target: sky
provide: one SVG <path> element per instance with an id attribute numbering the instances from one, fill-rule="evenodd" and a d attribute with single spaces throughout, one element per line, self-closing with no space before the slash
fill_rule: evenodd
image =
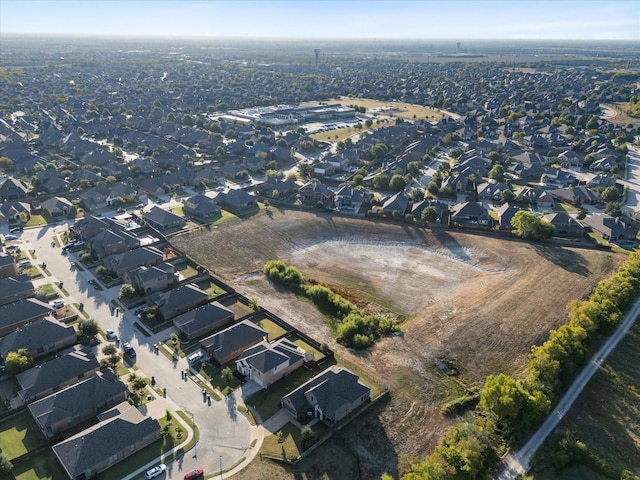
<path id="1" fill-rule="evenodd" d="M 0 0 L 0 33 L 32 33 L 45 34 L 167 36 L 178 37 L 204 36 L 229 38 L 266 37 L 274 38 L 445 39 L 542 39 L 619 40 L 640 40 L 640 0 L 322 0 L 14 0 Z"/>

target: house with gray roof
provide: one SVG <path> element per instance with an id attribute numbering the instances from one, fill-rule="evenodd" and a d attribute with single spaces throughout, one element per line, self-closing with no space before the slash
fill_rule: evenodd
<path id="1" fill-rule="evenodd" d="M 285 411 L 294 417 L 311 415 L 330 426 L 342 420 L 359 406 L 370 400 L 371 389 L 360 382 L 358 376 L 348 370 L 334 365 L 308 381 L 281 399 L 281 404 Z"/>
<path id="2" fill-rule="evenodd" d="M 388 215 L 390 215 L 397 211 L 400 215 L 404 216 L 407 211 L 409 207 L 410 201 L 409 197 L 403 192 L 399 192 L 393 195 L 392 195 L 384 200 L 382 206 L 380 207 L 382 212 Z"/>
<path id="3" fill-rule="evenodd" d="M 154 205 L 151 209 L 143 214 L 143 218 L 149 225 L 158 230 L 164 230 L 183 227 L 186 223 L 184 218 L 170 211 L 166 210 Z"/>
<path id="4" fill-rule="evenodd" d="M 221 215 L 221 208 L 213 199 L 203 194 L 199 194 L 184 200 L 183 210 L 185 215 L 189 215 L 201 221 L 211 220 Z"/>
<path id="5" fill-rule="evenodd" d="M 52 197 L 47 200 L 43 201 L 40 205 L 41 208 L 46 209 L 54 216 L 58 216 L 67 215 L 73 206 L 73 203 L 67 199 L 63 197 Z"/>
<path id="6" fill-rule="evenodd" d="M 17 266 L 15 259 L 12 255 L 2 252 L 0 252 L 0 278 L 5 278 L 14 277 L 18 275 L 18 271 Z"/>
<path id="7" fill-rule="evenodd" d="M 251 195 L 245 191 L 240 189 L 232 189 L 226 192 L 220 192 L 215 201 L 224 209 L 236 215 L 245 215 L 257 212 L 259 208 L 257 202 L 257 198 L 253 195 Z"/>
<path id="8" fill-rule="evenodd" d="M 16 379 L 20 387 L 18 394 L 26 404 L 35 401 L 76 382 L 80 379 L 84 378 L 99 370 L 100 364 L 91 350 L 78 349 L 37 365 L 17 375 Z"/>
<path id="9" fill-rule="evenodd" d="M 623 240 L 634 240 L 638 231 L 634 228 L 624 223 L 620 218 L 616 218 L 606 214 L 591 214 L 586 216 L 583 222 L 601 235 L 606 240 L 610 242 L 615 242 Z"/>
<path id="10" fill-rule="evenodd" d="M 137 290 L 146 294 L 165 290 L 178 281 L 178 276 L 173 265 L 165 262 L 150 267 L 142 266 L 124 273 L 123 278 L 125 283 L 129 283 Z"/>
<path id="11" fill-rule="evenodd" d="M 102 230 L 90 239 L 87 243 L 88 247 L 94 250 L 98 258 L 101 259 L 111 255 L 119 254 L 139 247 L 141 243 L 137 236 L 120 228 L 119 224 L 115 223 L 108 229 Z"/>
<path id="12" fill-rule="evenodd" d="M 225 327 L 234 321 L 234 313 L 230 310 L 218 302 L 211 302 L 191 310 L 173 319 L 174 324 L 184 337 L 190 340 L 202 337 Z"/>
<path id="13" fill-rule="evenodd" d="M 491 225 L 491 219 L 487 210 L 480 204 L 472 201 L 471 201 L 460 203 L 451 207 L 451 223 L 453 224 L 485 226 L 488 227 Z"/>
<path id="14" fill-rule="evenodd" d="M 99 415 L 99 423 L 53 446 L 53 451 L 68 476 L 72 480 L 83 480 L 95 476 L 159 439 L 161 434 L 159 422 L 152 417 L 143 415 L 137 408 L 125 402 Z"/>
<path id="15" fill-rule="evenodd" d="M 14 200 L 5 202 L 0 205 L 0 214 L 4 217 L 9 221 L 20 221 L 20 215 L 23 211 L 27 216 L 28 219 L 31 214 L 31 207 L 29 203 Z"/>
<path id="16" fill-rule="evenodd" d="M 28 187 L 27 183 L 19 179 L 16 179 L 12 177 L 8 177 L 0 180 L 0 200 L 6 201 L 7 200 L 14 200 L 27 199 Z"/>
<path id="17" fill-rule="evenodd" d="M 556 200 L 567 203 L 574 204 L 585 204 L 594 205 L 601 202 L 601 198 L 600 193 L 584 186 L 578 186 L 574 187 L 568 187 L 549 190 L 549 192 L 553 197 Z"/>
<path id="18" fill-rule="evenodd" d="M 193 284 L 186 284 L 165 292 L 155 293 L 147 298 L 147 303 L 151 306 L 157 306 L 160 313 L 165 320 L 167 320 L 209 302 L 208 294 Z"/>
<path id="19" fill-rule="evenodd" d="M 28 298 L 0 306 L 0 336 L 6 335 L 19 328 L 42 319 L 51 313 L 53 309 L 48 303 L 36 298 Z"/>
<path id="20" fill-rule="evenodd" d="M 238 356 L 246 349 L 264 340 L 266 336 L 266 332 L 261 328 L 248 320 L 243 320 L 219 332 L 201 340 L 201 346 L 206 352 L 208 356 L 222 365 L 232 360 Z"/>
<path id="21" fill-rule="evenodd" d="M 520 209 L 519 207 L 508 204 L 510 203 L 505 203 L 499 207 L 497 211 L 498 217 L 499 228 L 502 230 L 512 230 L 511 221 L 513 217 Z"/>
<path id="22" fill-rule="evenodd" d="M 164 259 L 163 252 L 155 247 L 142 247 L 119 254 L 112 255 L 104 259 L 103 263 L 106 268 L 116 273 L 116 275 L 121 276 L 130 271 L 141 266 L 146 266 L 148 267 L 162 263 Z"/>
<path id="23" fill-rule="evenodd" d="M 303 365 L 305 360 L 305 354 L 304 350 L 285 338 L 281 339 L 271 343 L 266 341 L 263 341 L 256 345 L 245 350 L 235 362 L 237 371 L 243 374 L 247 379 L 252 380 L 263 388 L 265 388 L 279 380 Z"/>
<path id="24" fill-rule="evenodd" d="M 28 405 L 30 411 L 36 423 L 47 438 L 51 438 L 69 429 L 126 400 L 128 395 L 128 388 L 111 369 L 107 369 L 94 373 L 87 378 L 62 390 L 49 395 Z"/>
<path id="25" fill-rule="evenodd" d="M 0 277 L 0 306 L 33 296 L 35 293 L 35 289 L 32 281 L 29 275 L 24 274 L 16 276 L 5 278 Z"/>
<path id="26" fill-rule="evenodd" d="M 554 226 L 554 236 L 575 237 L 580 237 L 584 235 L 584 228 L 574 219 L 565 212 L 555 212 L 550 214 L 544 215 L 541 217 L 543 221 L 550 223 Z"/>
<path id="27" fill-rule="evenodd" d="M 22 348 L 26 348 L 34 359 L 35 359 L 72 345 L 76 343 L 77 337 L 74 327 L 65 325 L 55 320 L 48 318 L 44 318 L 37 321 L 25 325 L 6 335 L 0 339 L 0 356 L 6 359 L 6 355 L 12 351 L 16 351 Z"/>

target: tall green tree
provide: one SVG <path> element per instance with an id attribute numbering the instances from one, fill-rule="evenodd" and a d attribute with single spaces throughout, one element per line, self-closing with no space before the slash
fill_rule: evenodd
<path id="1" fill-rule="evenodd" d="M 554 232 L 554 226 L 547 222 L 545 222 L 540 218 L 534 214 L 523 210 L 516 212 L 511 221 L 512 233 L 526 239 L 539 239 L 550 238 Z"/>

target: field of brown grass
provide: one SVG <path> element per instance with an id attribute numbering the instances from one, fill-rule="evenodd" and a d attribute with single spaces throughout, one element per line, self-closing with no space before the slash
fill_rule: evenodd
<path id="1" fill-rule="evenodd" d="M 261 305 L 319 341 L 328 343 L 339 357 L 355 365 L 392 392 L 391 401 L 359 418 L 303 463 L 305 472 L 317 472 L 305 477 L 279 467 L 277 478 L 373 478 L 385 471 L 397 475 L 411 459 L 424 457 L 434 446 L 443 432 L 456 420 L 441 414 L 442 403 L 462 395 L 468 387 L 480 387 L 488 374 L 502 372 L 517 375 L 524 370 L 529 347 L 544 340 L 548 330 L 566 322 L 566 304 L 572 299 L 585 297 L 598 280 L 608 275 L 626 256 L 622 254 L 548 246 L 440 229 L 428 229 L 406 224 L 389 224 L 301 211 L 271 209 L 248 219 L 229 221 L 215 230 L 174 238 L 174 244 L 245 295 L 258 298 Z M 321 314 L 307 302 L 267 282 L 260 271 L 267 260 L 277 258 L 298 267 L 305 277 L 317 280 L 402 321 L 403 335 L 384 339 L 365 352 L 348 351 L 335 342 Z M 436 359 L 450 359 L 461 373 L 455 378 L 443 376 L 435 366 Z M 255 465 L 241 475 L 243 479 L 259 478 L 260 467 Z M 336 474 L 336 451 L 344 452 L 340 460 L 347 470 Z M 350 476 L 354 467 L 359 474 Z"/>
<path id="2" fill-rule="evenodd" d="M 405 119 L 409 120 L 420 119 L 438 120 L 446 116 L 438 110 L 427 107 L 401 102 L 382 101 L 370 99 L 352 98 L 344 97 L 342 98 L 329 100 L 325 103 L 338 103 L 344 106 L 355 105 L 369 109 L 376 108 L 384 109 L 381 114 Z"/>

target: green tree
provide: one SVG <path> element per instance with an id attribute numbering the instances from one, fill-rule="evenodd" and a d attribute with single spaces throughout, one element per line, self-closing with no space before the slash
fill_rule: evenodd
<path id="1" fill-rule="evenodd" d="M 605 207 L 604 212 L 609 215 L 613 217 L 620 217 L 622 213 L 621 208 L 619 202 L 610 202 L 605 205 Z"/>
<path id="2" fill-rule="evenodd" d="M 226 367 L 221 370 L 221 376 L 223 380 L 227 383 L 231 382 L 233 378 L 233 373 L 231 369 L 232 368 Z"/>
<path id="3" fill-rule="evenodd" d="M 516 212 L 511 221 L 512 233 L 526 239 L 541 239 L 553 237 L 554 229 L 553 225 L 540 219 L 539 217 L 532 213 L 521 210 Z"/>
<path id="4" fill-rule="evenodd" d="M 507 189 L 502 192 L 501 191 L 500 200 L 500 204 L 502 205 L 506 203 L 510 203 L 514 202 L 515 198 L 515 194 L 510 190 Z"/>
<path id="5" fill-rule="evenodd" d="M 96 321 L 92 319 L 87 319 L 81 318 L 78 323 L 78 332 L 79 334 L 88 338 L 92 338 L 96 336 L 99 330 L 98 325 Z"/>
<path id="6" fill-rule="evenodd" d="M 489 178 L 493 179 L 499 182 L 505 181 L 504 180 L 504 167 L 499 164 L 495 164 L 489 172 Z"/>
<path id="7" fill-rule="evenodd" d="M 108 343 L 102 348 L 102 352 L 105 356 L 109 356 L 117 353 L 117 349 L 113 343 Z"/>
<path id="8" fill-rule="evenodd" d="M 130 299 L 136 296 L 136 292 L 135 288 L 130 284 L 126 283 L 121 286 L 121 288 L 119 294 L 119 298 L 124 299 Z"/>
<path id="9" fill-rule="evenodd" d="M 190 126 L 190 127 L 194 126 L 194 121 L 192 116 L 188 114 L 184 114 L 182 120 L 182 124 L 186 126 Z"/>
<path id="10" fill-rule="evenodd" d="M 407 184 L 405 180 L 402 175 L 398 174 L 394 174 L 389 182 L 389 187 L 391 191 L 395 192 L 399 192 L 404 190 Z"/>
<path id="11" fill-rule="evenodd" d="M 0 158 L 0 170 L 6 171 L 10 171 L 14 169 L 14 165 L 13 161 L 9 158 L 5 156 L 1 157 Z"/>
<path id="12" fill-rule="evenodd" d="M 311 175 L 313 171 L 313 169 L 311 165 L 305 162 L 299 162 L 297 170 L 298 170 L 298 174 L 302 180 L 307 180 L 311 178 Z"/>
<path id="13" fill-rule="evenodd" d="M 390 180 L 388 176 L 384 175 L 378 175 L 374 177 L 373 182 L 373 187 L 379 190 L 383 190 L 384 191 L 388 190 L 390 186 L 389 184 Z"/>
<path id="14" fill-rule="evenodd" d="M 411 197 L 413 202 L 421 202 L 425 197 L 425 193 L 423 189 L 419 188 L 414 188 L 411 192 Z"/>
<path id="15" fill-rule="evenodd" d="M 8 352 L 5 359 L 5 363 L 6 371 L 8 375 L 14 375 L 24 371 L 30 368 L 33 364 L 33 360 L 29 351 L 25 348 L 21 348 L 16 351 L 12 351 Z"/>
<path id="16" fill-rule="evenodd" d="M 13 468 L 13 465 L 4 452 L 0 453 L 0 477 L 3 478 L 8 478 L 10 473 Z"/>
<path id="17" fill-rule="evenodd" d="M 606 188 L 602 191 L 601 196 L 602 200 L 606 202 L 614 202 L 620 200 L 620 193 L 617 188 L 616 188 L 612 186 Z"/>
<path id="18" fill-rule="evenodd" d="M 438 216 L 436 208 L 433 206 L 428 206 L 422 211 L 421 216 L 422 221 L 429 223 L 432 223 L 437 221 Z"/>
<path id="19" fill-rule="evenodd" d="M 408 163 L 406 168 L 408 173 L 410 173 L 415 179 L 420 173 L 420 164 L 421 163 L 413 161 L 415 162 L 410 162 Z"/>
<path id="20" fill-rule="evenodd" d="M 145 379 L 141 377 L 134 373 L 131 373 L 128 378 L 129 384 L 132 390 L 132 391 L 136 392 L 144 389 L 147 385 L 147 383 Z"/>

